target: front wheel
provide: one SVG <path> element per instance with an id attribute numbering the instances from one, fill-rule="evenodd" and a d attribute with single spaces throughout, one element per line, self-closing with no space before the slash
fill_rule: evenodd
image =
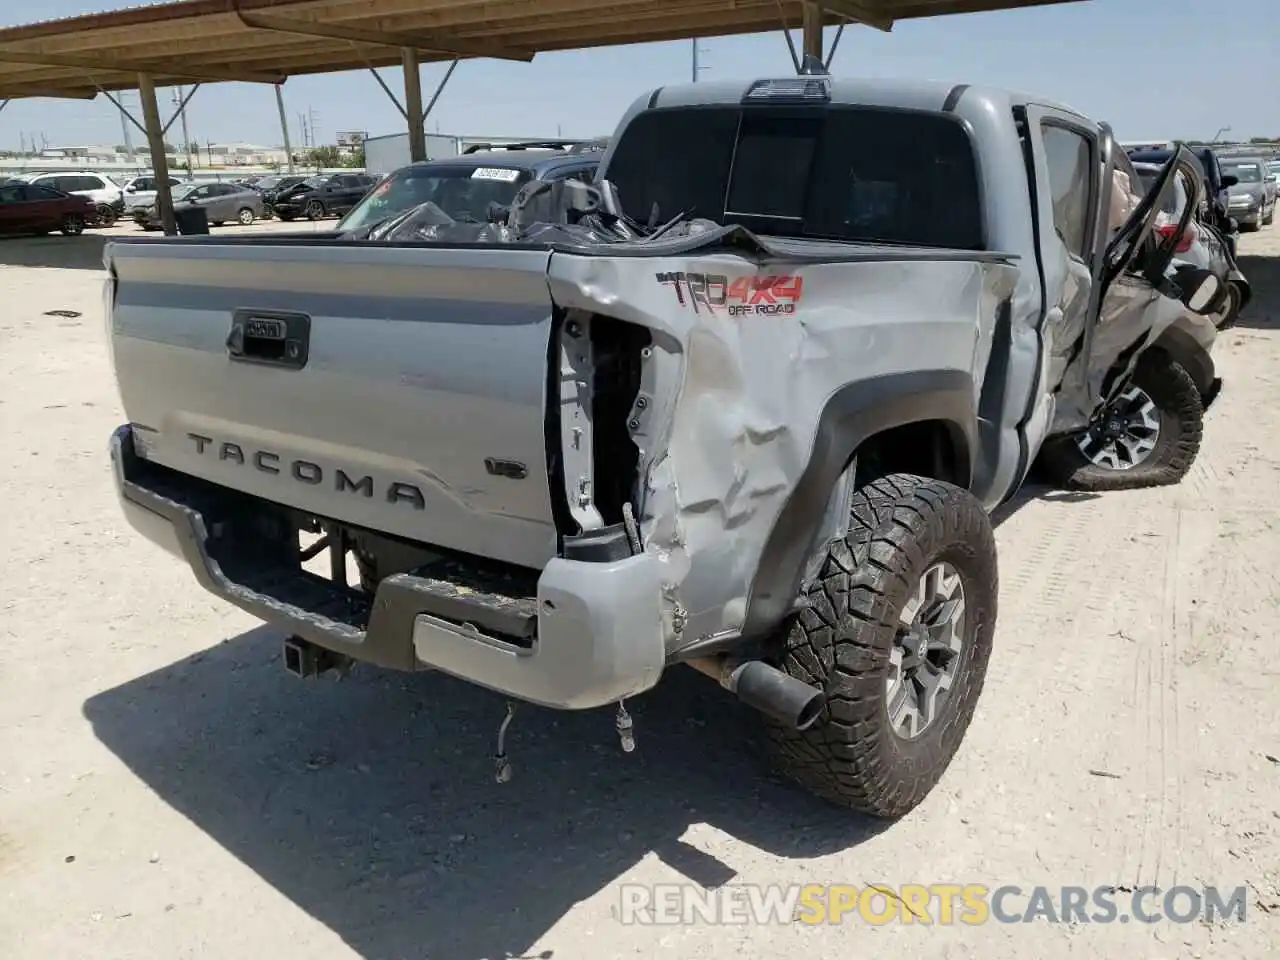
<path id="1" fill-rule="evenodd" d="M 86 222 L 84 217 L 78 214 L 67 214 L 63 218 L 60 224 L 60 232 L 67 236 L 77 236 L 82 234 L 85 228 Z"/>
<path id="2" fill-rule="evenodd" d="M 996 546 L 989 518 L 975 496 L 957 486 L 918 476 L 894 473 L 855 492 L 848 536 L 830 547 L 818 579 L 806 592 L 801 609 L 769 644 L 768 658 L 790 675 L 824 690 L 825 703 L 818 722 L 802 732 L 766 719 L 769 747 L 778 769 L 814 793 L 847 808 L 885 818 L 899 818 L 920 803 L 939 781 L 960 746 L 984 683 L 996 623 L 998 582 Z"/>
<path id="3" fill-rule="evenodd" d="M 321 219 L 326 215 L 326 209 L 323 203 L 317 200 L 313 200 L 308 202 L 305 208 L 305 215 L 309 220 L 314 221 Z"/>
<path id="4" fill-rule="evenodd" d="M 246 226 L 253 224 L 255 217 L 253 210 L 249 208 L 242 208 L 238 213 L 237 217 L 239 224 Z"/>
<path id="5" fill-rule="evenodd" d="M 1198 387 L 1183 367 L 1161 354 L 1141 359 L 1130 383 L 1085 432 L 1049 441 L 1042 452 L 1041 463 L 1048 480 L 1068 490 L 1099 491 L 1138 489 L 1176 484 L 1187 474 L 1199 450 L 1203 429 L 1204 407 Z"/>
<path id="6" fill-rule="evenodd" d="M 1227 282 L 1227 306 L 1223 312 L 1223 317 L 1218 326 L 1218 330 L 1227 330 L 1235 325 L 1239 317 L 1245 299 L 1243 290 L 1238 282 L 1232 280 Z"/>

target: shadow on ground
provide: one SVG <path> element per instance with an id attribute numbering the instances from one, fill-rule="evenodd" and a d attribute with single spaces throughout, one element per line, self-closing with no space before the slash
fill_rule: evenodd
<path id="1" fill-rule="evenodd" d="M 516 777 L 502 787 L 492 782 L 495 735 L 504 710 L 502 698 L 438 674 L 403 675 L 359 667 L 347 680 L 298 681 L 280 668 L 280 634 L 263 627 L 90 699 L 84 709 L 98 737 L 154 791 L 290 899 L 368 958 L 440 956 L 458 960 L 520 956 L 577 902 L 595 895 L 650 852 L 691 880 L 710 887 L 732 880 L 735 871 L 680 839 L 689 825 L 704 822 L 754 847 L 782 857 L 814 857 L 849 848 L 883 829 L 884 824 L 846 814 L 766 776 L 748 739 L 753 720 L 722 690 L 689 669 L 673 668 L 657 689 L 629 704 L 636 722 L 637 753 L 621 754 L 609 710 L 577 715 L 521 706 L 507 742 Z"/>
<path id="2" fill-rule="evenodd" d="M 1102 495 L 1097 493 L 1065 491 L 1054 487 L 1042 481 L 1039 477 L 1040 472 L 1037 465 L 1033 465 L 1032 475 L 1009 500 L 995 509 L 991 514 L 992 526 L 997 527 L 1008 521 L 1020 510 L 1032 502 L 1061 503 L 1079 503 L 1097 499 Z"/>
<path id="3" fill-rule="evenodd" d="M 64 236 L 57 234 L 42 236 L 10 237 L 0 238 L 0 266 L 37 267 L 90 270 L 103 270 L 103 249 L 108 237 L 90 232 L 77 236 Z"/>
<path id="4" fill-rule="evenodd" d="M 1253 293 L 1252 300 L 1243 310 L 1236 326 L 1240 328 L 1271 330 L 1280 329 L 1280 256 L 1241 255 L 1238 259 L 1238 266 L 1249 282 Z"/>

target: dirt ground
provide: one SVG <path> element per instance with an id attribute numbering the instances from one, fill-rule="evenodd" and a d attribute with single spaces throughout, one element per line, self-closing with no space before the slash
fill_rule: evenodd
<path id="1" fill-rule="evenodd" d="M 602 960 L 611 957 L 1009 958 L 1273 958 L 1280 955 L 1280 656 L 1280 226 L 1243 238 L 1243 265 L 1259 296 L 1215 350 L 1226 389 L 1208 416 L 1205 445 L 1190 477 L 1175 489 L 1094 497 L 1033 492 L 1000 522 L 1001 613 L 990 677 L 972 729 L 939 789 L 913 814 L 888 829 L 846 816 L 767 776 L 745 745 L 745 714 L 700 675 L 678 671 L 634 704 L 639 752 L 620 754 L 609 714 L 567 715 L 523 709 L 512 730 L 513 782 L 494 785 L 491 756 L 503 705 L 498 697 L 436 675 L 408 676 L 359 668 L 345 681 L 298 682 L 280 667 L 279 636 L 202 592 L 189 572 L 125 528 L 109 484 L 106 438 L 122 417 L 104 349 L 99 238 L 0 241 L 0 468 L 5 548 L 0 555 L 0 954 L 8 960 L 234 957 Z M 616 918 L 620 884 L 918 883 L 1248 887 L 1246 923 L 900 925 L 622 926 Z"/>

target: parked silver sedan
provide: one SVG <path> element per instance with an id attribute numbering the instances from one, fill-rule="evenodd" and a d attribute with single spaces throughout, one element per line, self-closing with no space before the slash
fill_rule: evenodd
<path id="1" fill-rule="evenodd" d="M 204 209 L 210 226 L 219 226 L 227 222 L 236 222 L 247 226 L 264 214 L 264 202 L 261 194 L 251 188 L 229 183 L 189 184 L 173 193 L 174 214 L 199 207 Z M 148 207 L 134 210 L 134 219 L 143 229 L 152 230 L 161 227 L 161 220 L 157 206 L 153 204 Z"/>

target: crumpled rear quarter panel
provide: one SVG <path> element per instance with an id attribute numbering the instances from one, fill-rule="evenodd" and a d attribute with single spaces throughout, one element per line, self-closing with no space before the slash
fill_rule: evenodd
<path id="1" fill-rule="evenodd" d="M 764 546 L 813 451 L 816 431 L 826 402 L 845 384 L 903 372 L 960 371 L 972 376 L 975 409 L 999 303 L 1011 294 L 1017 269 L 1005 264 L 960 259 L 806 264 L 718 253 L 660 258 L 553 255 L 548 271 L 552 298 L 559 307 L 589 311 L 648 327 L 655 343 L 646 376 L 658 399 L 637 435 L 644 489 L 639 518 L 645 549 L 660 556 L 665 566 L 668 601 L 686 616 L 682 634 L 668 638 L 669 650 L 742 630 L 752 584 Z M 688 287 L 670 281 L 673 274 L 718 276 L 733 280 L 772 277 L 800 278 L 799 294 L 792 312 L 743 312 L 737 315 L 692 299 Z"/>

